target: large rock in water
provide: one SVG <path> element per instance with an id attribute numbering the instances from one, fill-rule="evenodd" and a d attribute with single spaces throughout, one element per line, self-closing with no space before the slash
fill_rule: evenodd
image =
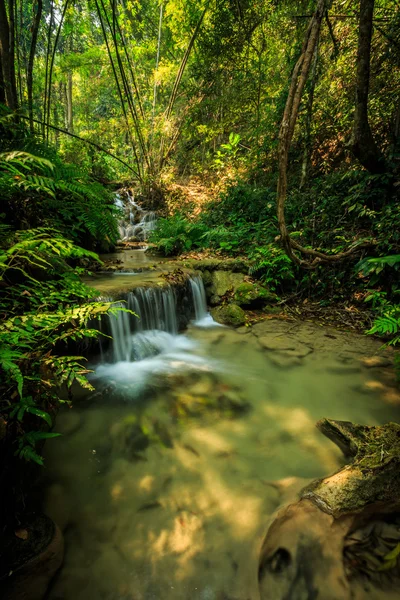
<path id="1" fill-rule="evenodd" d="M 214 320 L 221 324 L 234 327 L 238 327 L 244 324 L 246 320 L 245 317 L 245 313 L 242 308 L 235 304 L 229 304 L 217 307 L 211 310 L 211 313 Z"/>

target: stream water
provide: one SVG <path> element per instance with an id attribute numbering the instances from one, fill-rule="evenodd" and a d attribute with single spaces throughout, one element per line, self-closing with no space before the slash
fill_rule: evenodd
<path id="1" fill-rule="evenodd" d="M 184 333 L 178 333 L 179 310 L 172 290 L 159 294 L 139 287 L 131 296 L 131 307 L 141 318 L 136 324 L 124 313 L 110 322 L 114 344 L 100 361 L 93 363 L 95 392 L 59 414 L 56 429 L 64 436 L 47 446 L 47 489 L 44 507 L 65 531 L 65 562 L 48 595 L 48 600 L 257 600 L 258 553 L 271 514 L 285 498 L 281 490 L 296 484 L 298 478 L 317 478 L 332 472 L 343 463 L 339 451 L 315 429 L 315 423 L 321 416 L 372 425 L 400 418 L 400 400 L 387 359 L 379 356 L 379 342 L 364 337 L 307 323 L 267 320 L 247 329 L 234 330 L 214 325 L 207 312 L 201 279 L 190 281 L 193 305 L 193 322 Z M 270 482 L 285 479 L 285 486 L 277 487 Z"/>

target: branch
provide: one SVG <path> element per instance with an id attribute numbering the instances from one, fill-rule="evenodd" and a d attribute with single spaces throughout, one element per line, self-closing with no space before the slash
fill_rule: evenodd
<path id="1" fill-rule="evenodd" d="M 83 138 L 64 129 L 48 124 L 45 125 L 49 128 L 79 140 L 87 144 L 108 155 L 122 164 L 135 174 L 136 178 L 140 179 L 139 178 L 138 174 L 133 167 L 132 167 L 127 163 L 98 144 L 89 140 Z M 43 126 L 43 121 L 37 119 L 33 119 L 33 122 Z M 23 120 L 29 120 L 29 117 L 19 115 L 19 118 Z"/>

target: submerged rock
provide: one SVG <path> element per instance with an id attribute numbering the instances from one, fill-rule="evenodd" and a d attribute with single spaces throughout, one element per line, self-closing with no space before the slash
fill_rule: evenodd
<path id="1" fill-rule="evenodd" d="M 112 426 L 110 433 L 112 440 L 114 450 L 131 460 L 133 460 L 139 456 L 137 455 L 147 449 L 150 444 L 149 435 L 143 429 L 136 416 L 134 415 L 130 415 Z"/>
<path id="2" fill-rule="evenodd" d="M 211 310 L 211 313 L 214 320 L 221 324 L 230 326 L 235 327 L 239 327 L 246 322 L 246 316 L 244 310 L 236 304 L 228 304 L 221 306 L 217 307 Z"/>
<path id="3" fill-rule="evenodd" d="M 235 289 L 234 299 L 235 303 L 242 307 L 251 308 L 258 308 L 263 306 L 268 303 L 276 301 L 276 295 L 263 286 L 256 283 L 248 282 L 244 282 Z"/>

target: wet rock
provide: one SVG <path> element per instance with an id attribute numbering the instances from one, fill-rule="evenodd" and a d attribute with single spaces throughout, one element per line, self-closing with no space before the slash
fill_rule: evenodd
<path id="1" fill-rule="evenodd" d="M 195 396 L 206 396 L 212 394 L 214 385 L 212 380 L 209 378 L 204 378 L 195 383 L 190 389 L 191 394 Z"/>
<path id="2" fill-rule="evenodd" d="M 264 287 L 259 284 L 250 282 L 244 282 L 236 288 L 234 296 L 235 303 L 242 307 L 251 308 L 259 308 L 265 305 L 266 303 L 275 301 L 277 296 Z"/>
<path id="3" fill-rule="evenodd" d="M 361 360 L 361 361 L 364 366 L 368 368 L 378 368 L 387 367 L 392 365 L 392 361 L 389 358 L 375 355 L 376 356 L 366 357 Z"/>
<path id="4" fill-rule="evenodd" d="M 130 415 L 121 421 L 113 425 L 110 432 L 113 443 L 114 450 L 131 460 L 137 459 L 139 454 L 145 451 L 150 444 L 150 441 L 148 433 L 144 431 L 136 416 L 137 415 Z"/>
<path id="5" fill-rule="evenodd" d="M 244 324 L 246 320 L 245 313 L 242 308 L 234 304 L 227 304 L 229 305 L 220 306 L 213 309 L 211 311 L 212 316 L 214 320 L 221 324 L 230 326 L 234 327 L 238 327 Z"/>
<path id="6" fill-rule="evenodd" d="M 158 420 L 153 423 L 153 437 L 157 437 L 160 442 L 164 447 L 169 448 L 173 448 L 174 444 L 172 436 L 171 436 L 168 428 L 165 424 Z"/>
<path id="7" fill-rule="evenodd" d="M 243 326 L 236 329 L 237 333 L 242 334 L 242 335 L 247 334 L 251 332 L 251 326 Z"/>
<path id="8" fill-rule="evenodd" d="M 286 357 L 302 358 L 308 355 L 313 351 L 311 347 L 296 340 L 283 336 L 279 337 L 273 336 L 260 336 L 258 339 L 260 345 L 265 349 L 272 352 L 284 353 Z"/>
<path id="9" fill-rule="evenodd" d="M 235 290 L 244 282 L 244 278 L 243 274 L 237 273 L 232 273 L 228 271 L 219 271 L 219 270 L 212 273 L 211 284 L 206 288 L 208 293 L 210 297 L 214 296 L 224 296 L 228 291 Z"/>
<path id="10" fill-rule="evenodd" d="M 326 369 L 329 373 L 341 375 L 358 374 L 361 370 L 361 368 L 351 364 L 347 365 L 337 366 L 338 365 L 328 366 Z"/>
<path id="11" fill-rule="evenodd" d="M 209 302 L 211 306 L 215 306 L 221 303 L 221 297 L 215 294 L 214 294 L 210 297 Z"/>
<path id="12" fill-rule="evenodd" d="M 277 353 L 273 354 L 271 353 L 268 358 L 274 365 L 280 368 L 285 369 L 301 365 L 302 363 L 301 359 L 297 357 L 293 356 L 289 356 L 284 353 Z"/>

